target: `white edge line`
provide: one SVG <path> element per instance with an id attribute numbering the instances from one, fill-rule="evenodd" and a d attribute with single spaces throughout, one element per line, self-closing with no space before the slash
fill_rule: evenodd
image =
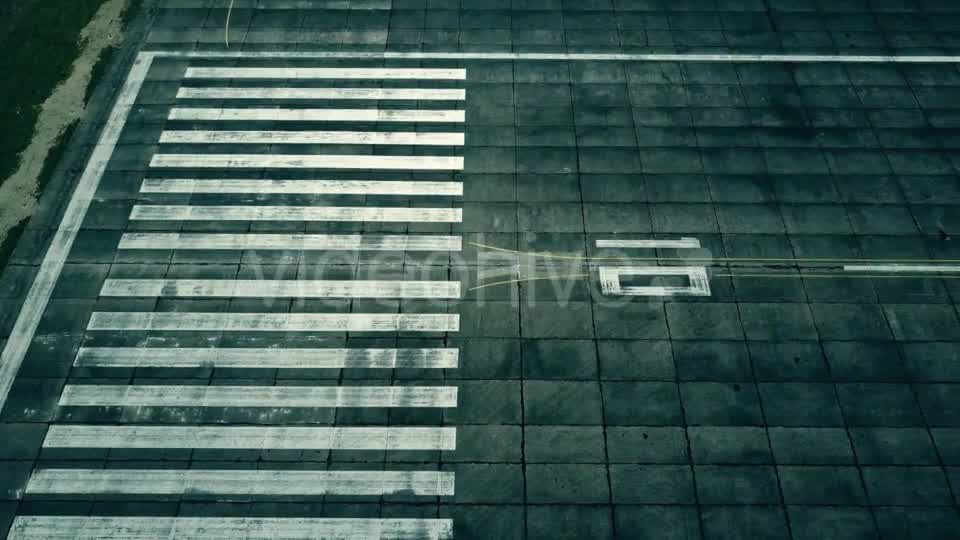
<path id="1" fill-rule="evenodd" d="M 754 63 L 960 63 L 960 56 L 942 55 L 823 55 L 801 54 L 663 54 L 593 53 L 535 53 L 503 52 L 347 52 L 325 51 L 290 51 L 282 52 L 260 51 L 172 51 L 159 50 L 150 52 L 159 57 L 204 58 L 292 58 L 315 59 L 335 58 L 352 59 L 413 59 L 492 60 L 625 61 L 672 62 L 729 62 Z"/>
<path id="2" fill-rule="evenodd" d="M 844 265 L 843 270 L 847 272 L 879 272 L 902 273 L 910 272 L 927 273 L 939 273 L 960 272 L 960 265 L 936 265 L 914 264 L 888 264 L 886 265 Z"/>
<path id="3" fill-rule="evenodd" d="M 21 365 L 51 296 L 52 292 L 110 159 L 156 54 L 149 52 L 140 52 L 129 70 L 127 78 L 116 100 L 98 141 L 93 149 L 43 261 L 21 308 L 6 345 L 0 357 L 0 410 L 2 410 Z"/>

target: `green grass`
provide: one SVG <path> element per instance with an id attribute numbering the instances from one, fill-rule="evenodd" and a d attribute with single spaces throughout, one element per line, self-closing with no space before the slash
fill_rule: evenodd
<path id="1" fill-rule="evenodd" d="M 72 0 L 65 2 L 43 0 L 32 5 L 18 15 L 16 24 L 0 40 L 0 75 L 0 123 L 4 128 L 0 133 L 0 181 L 8 177 L 16 170 L 19 155 L 29 144 L 41 105 L 59 83 L 67 77 L 72 64 L 79 51 L 79 34 L 105 0 Z"/>

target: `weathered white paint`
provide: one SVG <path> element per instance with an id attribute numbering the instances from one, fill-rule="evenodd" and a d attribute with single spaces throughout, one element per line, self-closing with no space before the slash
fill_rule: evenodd
<path id="1" fill-rule="evenodd" d="M 638 240 L 616 239 L 605 239 L 596 241 L 596 248 L 618 248 L 623 249 L 646 248 L 673 249 L 695 249 L 701 247 L 698 239 L 685 237 L 678 240 L 664 240 L 644 239 Z"/>
<path id="2" fill-rule="evenodd" d="M 960 265 L 936 264 L 885 264 L 881 265 L 844 265 L 843 268 L 845 272 L 873 272 L 896 273 L 945 273 L 960 272 Z"/>
<path id="3" fill-rule="evenodd" d="M 229 234 L 207 233 L 124 233 L 119 244 L 119 249 L 155 249 L 200 250 L 280 250 L 383 251 L 462 251 L 462 238 L 458 236 L 426 235 L 337 235 L 315 234 Z"/>
<path id="4" fill-rule="evenodd" d="M 43 443 L 44 448 L 184 449 L 277 450 L 374 450 L 389 451 L 412 450 L 424 451 L 435 450 L 450 451 L 456 449 L 456 428 L 448 427 L 318 427 L 307 426 L 285 427 L 261 426 L 113 426 L 91 425 L 51 425 Z"/>
<path id="5" fill-rule="evenodd" d="M 454 299 L 460 297 L 460 283 L 451 281 L 401 281 L 379 280 L 219 280 L 197 279 L 106 279 L 99 294 L 105 297 L 219 297 L 242 298 L 278 297 L 289 298 L 390 298 L 435 299 L 439 298 Z"/>
<path id="6" fill-rule="evenodd" d="M 339 314 L 291 313 L 218 313 L 172 312 L 155 313 L 139 312 L 93 312 L 87 328 L 93 331 L 130 331 L 134 330 L 179 331 L 312 332 L 457 332 L 459 328 L 459 314 L 383 314 L 361 313 Z"/>
<path id="7" fill-rule="evenodd" d="M 419 496 L 448 496 L 454 494 L 454 474 L 447 472 L 423 471 L 322 471 L 300 470 L 237 470 L 69 469 L 37 469 L 31 477 L 25 490 L 29 494 L 143 495 L 175 495 L 193 498 L 212 495 L 278 496 L 363 495 L 379 496 L 402 493 L 408 493 Z"/>
<path id="8" fill-rule="evenodd" d="M 272 88 L 228 87 L 224 88 L 210 87 L 180 87 L 177 95 L 177 99 L 228 99 L 251 100 L 261 99 L 268 100 L 403 100 L 430 101 L 437 100 L 454 101 L 466 101 L 466 89 L 399 88 Z"/>
<path id="9" fill-rule="evenodd" d="M 150 348 L 138 347 L 81 347 L 74 362 L 76 367 L 183 368 L 199 368 L 317 369 L 370 368 L 388 369 L 399 368 L 438 369 L 454 369 L 458 367 L 459 350 L 454 348 L 431 349 L 357 348 Z"/>
<path id="10" fill-rule="evenodd" d="M 293 145 L 308 144 L 436 146 L 462 146 L 464 142 L 464 134 L 447 132 L 380 132 L 358 131 L 288 131 L 274 130 L 270 131 L 256 130 L 243 131 L 235 130 L 212 131 L 204 130 L 172 130 L 162 132 L 159 142 L 166 144 L 289 144 Z"/>
<path id="11" fill-rule="evenodd" d="M 66 407 L 102 406 L 125 407 L 244 407 L 267 408 L 397 408 L 401 407 L 422 408 L 448 408 L 457 406 L 457 387 L 397 386 L 210 386 L 188 385 L 65 385 L 58 405 Z"/>
<path id="12" fill-rule="evenodd" d="M 453 223 L 462 221 L 462 208 L 368 207 L 324 206 L 239 206 L 135 205 L 132 210 L 130 220 L 141 220 L 252 221 L 323 221 L 372 222 L 438 222 Z"/>
<path id="13" fill-rule="evenodd" d="M 446 123 L 463 123 L 465 119 L 465 111 L 461 110 L 407 109 L 344 109 L 272 108 L 181 108 L 171 108 L 168 116 L 169 120 L 199 121 L 285 121 L 366 122 Z"/>
<path id="14" fill-rule="evenodd" d="M 8 540 L 257 540 L 453 540 L 452 519 L 414 519 L 282 518 L 162 517 L 58 516 L 17 516 Z"/>
<path id="15" fill-rule="evenodd" d="M 466 69 L 409 68 L 305 68 L 283 67 L 191 67 L 186 70 L 185 78 L 190 79 L 334 79 L 338 80 L 351 79 L 405 79 L 428 80 L 466 80 Z"/>
<path id="16" fill-rule="evenodd" d="M 56 284 L 60 276 L 64 263 L 85 218 L 89 207 L 124 127 L 154 58 L 153 53 L 140 53 L 133 64 L 88 161 L 74 190 L 63 216 L 15 321 L 0 358 L 0 411 L 2 409 Z"/>
<path id="17" fill-rule="evenodd" d="M 603 294 L 610 295 L 645 296 L 710 296 L 710 290 L 709 281 L 705 267 L 649 266 L 630 266 L 628 267 L 599 267 L 599 273 Z M 685 287 L 663 286 L 621 286 L 620 277 L 631 275 L 658 276 L 686 276 L 689 280 L 689 286 Z"/>
<path id="18" fill-rule="evenodd" d="M 464 158 L 457 156 L 396 156 L 374 155 L 336 155 L 318 154 L 296 155 L 246 154 L 156 154 L 151 158 L 150 167 L 157 168 L 185 168 L 196 169 L 200 168 L 279 169 L 333 169 L 408 170 L 462 170 L 464 166 Z"/>
<path id="19" fill-rule="evenodd" d="M 605 61 L 628 62 L 684 62 L 707 63 L 855 63 L 928 64 L 960 64 L 960 55 L 869 55 L 847 54 L 774 54 L 756 53 L 732 54 L 716 53 L 548 53 L 514 52 L 404 52 L 391 51 L 371 52 L 317 51 L 158 51 L 150 51 L 158 57 L 248 59 L 397 59 L 420 60 L 430 59 L 449 60 L 507 60 L 530 61 Z"/>
<path id="20" fill-rule="evenodd" d="M 218 194 L 286 194 L 420 196 L 463 196 L 463 186 L 462 182 L 352 180 L 271 180 L 249 179 L 161 179 L 148 178 L 143 181 L 141 193 L 195 193 Z"/>

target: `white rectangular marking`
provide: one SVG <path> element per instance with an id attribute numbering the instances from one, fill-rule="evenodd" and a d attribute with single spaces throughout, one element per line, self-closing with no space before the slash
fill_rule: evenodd
<path id="1" fill-rule="evenodd" d="M 460 283 L 451 281 L 399 281 L 377 280 L 215 280 L 193 279 L 106 279 L 99 294 L 105 297 L 218 297 L 241 298 L 281 297 L 286 298 L 412 298 L 416 299 L 437 298 L 455 299 L 460 297 Z"/>
<path id="2" fill-rule="evenodd" d="M 464 158 L 457 156 L 395 156 L 373 155 L 336 155 L 318 154 L 296 155 L 244 154 L 156 154 L 151 158 L 150 167 L 157 168 L 186 168 L 293 169 L 315 169 L 426 170 L 462 170 L 464 166 Z"/>
<path id="3" fill-rule="evenodd" d="M 248 179 L 160 179 L 148 178 L 144 180 L 140 191 L 144 193 L 200 193 L 223 194 L 273 194 L 360 195 L 416 196 L 463 196 L 463 186 L 461 182 L 350 180 L 270 180 Z"/>
<path id="4" fill-rule="evenodd" d="M 696 249 L 701 247 L 700 243 L 698 239 L 685 237 L 678 240 L 632 240 L 610 239 L 596 240 L 596 248 L 624 248 L 628 249 L 637 248 L 683 249 Z"/>
<path id="5" fill-rule="evenodd" d="M 424 408 L 451 408 L 457 406 L 457 387 L 393 386 L 205 386 L 193 385 L 75 385 L 68 384 L 64 388 L 59 401 L 59 406 L 82 407 L 86 406 L 141 407 L 244 407 L 267 408 L 397 408 L 401 407 Z"/>
<path id="6" fill-rule="evenodd" d="M 113 331 L 150 330 L 157 331 L 233 331 L 258 332 L 457 332 L 459 328 L 459 314 L 384 314 L 362 313 L 339 314 L 289 313 L 208 313 L 186 312 L 152 313 L 144 312 L 93 312 L 88 325 L 88 330 Z"/>
<path id="7" fill-rule="evenodd" d="M 264 131 L 252 130 L 248 131 L 230 130 L 219 131 L 191 130 L 181 131 L 174 130 L 162 132 L 159 143 L 166 144 L 288 144 L 294 145 L 305 144 L 376 145 L 443 146 L 464 146 L 464 133 L 428 132 L 379 132 L 357 131 Z"/>
<path id="8" fill-rule="evenodd" d="M 240 87 L 216 88 L 180 87 L 177 95 L 177 99 L 229 99 L 252 100 L 258 99 L 271 100 L 405 100 L 428 101 L 435 100 L 466 101 L 466 89 L 392 88 L 250 88 Z"/>
<path id="9" fill-rule="evenodd" d="M 843 269 L 847 272 L 876 272 L 907 273 L 911 272 L 920 273 L 941 273 L 960 272 L 960 265 L 936 265 L 914 264 L 887 264 L 885 265 L 844 265 Z"/>
<path id="10" fill-rule="evenodd" d="M 239 250 L 294 250 L 298 251 L 321 250 L 350 251 L 454 251 L 458 252 L 462 250 L 462 238 L 457 236 L 399 235 L 336 235 L 314 234 L 227 234 L 205 233 L 124 233 L 119 244 L 119 249 Z"/>
<path id="11" fill-rule="evenodd" d="M 668 53 L 556 53 L 508 52 L 399 52 L 393 51 L 371 52 L 319 51 L 286 51 L 282 52 L 260 51 L 157 51 L 150 52 L 159 57 L 203 58 L 306 59 L 400 59 L 415 60 L 432 59 L 455 60 L 510 60 L 533 61 L 604 61 L 627 62 L 697 62 L 748 63 L 880 63 L 955 64 L 960 63 L 960 55 L 856 55 L 834 54 L 754 54 Z"/>
<path id="12" fill-rule="evenodd" d="M 450 472 L 420 471 L 380 471 L 236 470 L 70 469 L 38 469 L 31 475 L 25 493 L 34 494 L 137 495 L 169 495 L 188 496 L 203 494 L 262 496 L 275 495 L 297 495 L 308 496 L 331 495 L 362 495 L 379 496 L 402 493 L 409 493 L 419 496 L 448 496 L 454 494 L 454 475 Z"/>
<path id="13" fill-rule="evenodd" d="M 313 348 L 292 349 L 286 348 L 199 348 L 81 347 L 74 362 L 75 367 L 190 368 L 322 369 L 363 368 L 391 369 L 396 368 L 438 369 L 454 369 L 458 367 L 459 350 L 454 348 L 433 349 Z"/>
<path id="14" fill-rule="evenodd" d="M 184 449 L 279 450 L 378 450 L 397 451 L 404 450 L 427 451 L 435 450 L 450 451 L 456 449 L 456 429 L 451 427 L 320 427 L 222 426 L 108 426 L 86 425 L 51 425 L 43 443 L 44 448 Z"/>
<path id="15" fill-rule="evenodd" d="M 251 108 L 172 108 L 168 116 L 168 120 L 201 121 L 249 121 L 346 122 L 395 122 L 418 123 L 465 123 L 465 110 L 407 109 L 335 109 Z"/>
<path id="16" fill-rule="evenodd" d="M 462 209 L 456 208 L 367 207 L 315 206 L 212 206 L 167 205 L 134 205 L 129 219 L 136 220 L 242 221 L 332 221 L 355 222 L 432 222 L 459 223 L 462 219 Z"/>
<path id="17" fill-rule="evenodd" d="M 645 266 L 638 267 L 599 267 L 599 273 L 603 294 L 610 295 L 645 296 L 710 296 L 709 280 L 704 267 Z M 687 276 L 690 283 L 688 287 L 659 286 L 633 286 L 623 287 L 620 282 L 620 277 L 626 275 L 635 275 L 658 276 L 664 275 L 677 276 Z"/>
<path id="18" fill-rule="evenodd" d="M 453 522 L 448 519 L 436 519 L 262 518 L 184 517 L 127 517 L 17 516 L 10 533 L 9 540 L 199 540 L 314 540 L 318 539 L 339 540 L 453 540 Z"/>
<path id="19" fill-rule="evenodd" d="M 186 70 L 185 78 L 190 79 L 362 79 L 406 79 L 429 80 L 466 80 L 466 69 L 396 68 L 266 68 L 244 67 L 191 67 Z"/>

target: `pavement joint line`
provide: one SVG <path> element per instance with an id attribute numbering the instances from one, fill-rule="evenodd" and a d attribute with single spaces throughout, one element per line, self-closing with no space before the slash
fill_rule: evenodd
<path id="1" fill-rule="evenodd" d="M 267 59 L 271 58 L 290 59 L 426 59 L 471 60 L 592 61 L 684 62 L 713 63 L 721 62 L 736 63 L 859 63 L 940 64 L 960 63 L 960 55 L 897 55 L 797 54 L 721 54 L 687 53 L 554 53 L 494 52 L 388 52 L 302 51 L 188 51 L 150 50 L 158 57 L 185 58 Z"/>

